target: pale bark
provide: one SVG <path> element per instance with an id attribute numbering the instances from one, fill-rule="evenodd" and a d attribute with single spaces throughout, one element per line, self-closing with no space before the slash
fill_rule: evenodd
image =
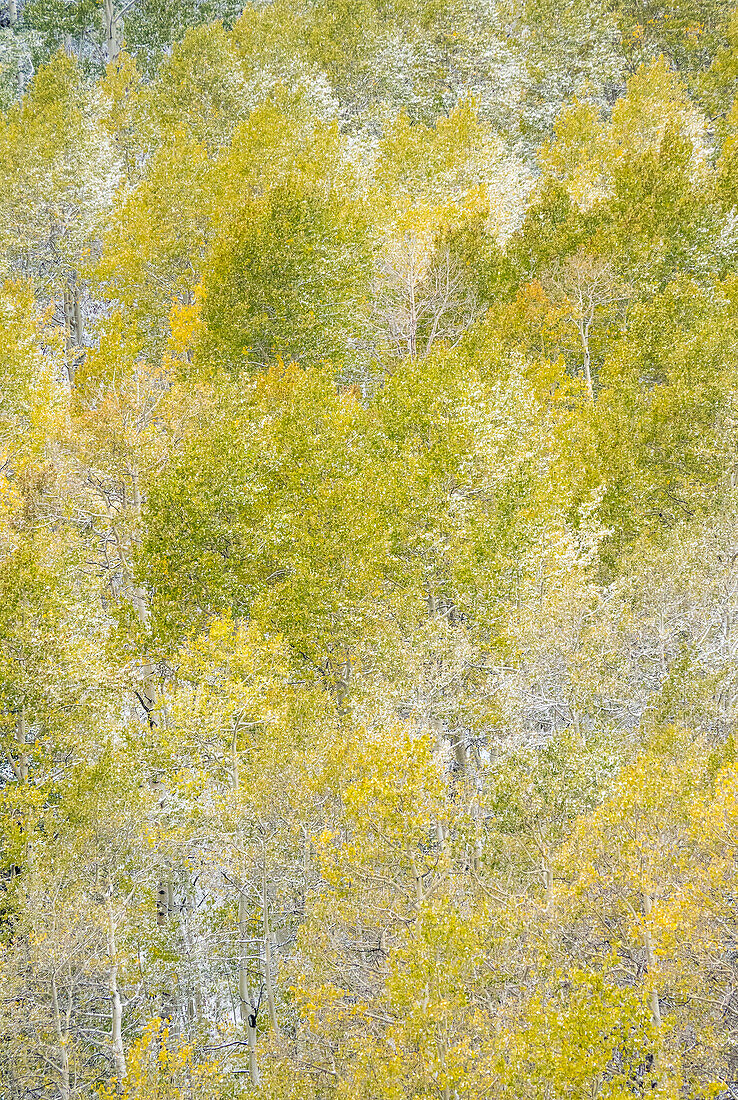
<path id="1" fill-rule="evenodd" d="M 78 347 L 84 346 L 84 322 L 80 300 L 79 288 L 75 286 L 73 308 L 76 343 Z"/>
<path id="2" fill-rule="evenodd" d="M 54 1019 L 54 1027 L 58 1042 L 58 1054 L 59 1064 L 55 1066 L 57 1077 L 57 1085 L 61 1100 L 71 1100 L 70 1068 L 68 1047 L 69 1035 L 69 1021 L 71 1013 L 71 993 L 69 1000 L 68 1010 L 66 1014 L 66 1020 L 62 1018 L 59 1004 L 56 977 L 52 976 L 51 982 L 52 990 L 52 1003 Z"/>
<path id="3" fill-rule="evenodd" d="M 240 1014 L 241 1022 L 247 1031 L 249 1058 L 249 1072 L 251 1083 L 257 1089 L 260 1085 L 260 1078 L 257 1060 L 257 1016 L 258 1006 L 249 982 L 247 945 L 248 919 L 245 896 L 241 893 L 239 897 L 239 933 L 240 943 L 238 981 Z"/>
<path id="4" fill-rule="evenodd" d="M 169 882 L 161 878 L 157 885 L 156 916 L 157 927 L 164 927 L 170 915 L 171 905 L 171 895 Z M 157 809 L 160 815 L 166 809 L 166 791 L 159 778 L 153 778 L 150 782 L 157 799 Z"/>
<path id="5" fill-rule="evenodd" d="M 75 367 L 73 359 L 74 337 L 74 322 L 73 305 L 71 297 L 71 291 L 69 287 L 65 286 L 63 292 L 63 301 L 65 325 L 65 345 L 67 361 L 66 365 L 70 386 L 74 384 Z"/>
<path id="6" fill-rule="evenodd" d="M 70 288 L 66 285 L 63 292 L 63 297 L 65 321 L 65 340 L 67 353 L 71 355 L 74 344 L 74 322 L 73 305 Z"/>
<path id="7" fill-rule="evenodd" d="M 280 1033 L 276 1011 L 273 983 L 272 968 L 272 935 L 270 926 L 268 896 L 268 889 L 266 863 L 266 853 L 264 849 L 262 889 L 263 928 L 264 948 L 264 974 L 269 1018 L 271 1027 L 275 1036 L 279 1039 Z"/>
<path id="8" fill-rule="evenodd" d="M 429 616 L 434 619 L 438 614 L 438 605 L 436 597 L 432 592 L 428 584 L 426 591 L 426 604 L 427 602 Z"/>
<path id="9" fill-rule="evenodd" d="M 554 876 L 551 864 L 551 854 L 546 836 L 539 823 L 536 829 L 535 841 L 540 857 L 541 876 L 544 889 L 544 912 L 547 916 L 552 912 L 554 901 Z"/>
<path id="10" fill-rule="evenodd" d="M 238 724 L 234 721 L 234 726 L 231 744 L 231 784 L 234 792 L 238 792 L 240 784 L 240 775 L 238 753 Z"/>
<path id="11" fill-rule="evenodd" d="M 451 733 L 451 743 L 458 770 L 462 776 L 467 776 L 469 761 L 467 745 L 463 730 L 453 730 Z"/>
<path id="12" fill-rule="evenodd" d="M 60 1100 L 71 1100 L 71 1086 L 69 1056 L 66 1046 L 61 1046 L 59 1052 L 60 1065 L 57 1068 L 58 1079 L 57 1084 L 60 1096 Z"/>
<path id="13" fill-rule="evenodd" d="M 577 325 L 583 349 L 583 372 L 586 386 L 589 397 L 592 401 L 594 396 L 591 370 L 591 358 L 589 340 L 589 331 L 593 318 L 591 315 L 586 318 L 579 318 Z"/>
<path id="14" fill-rule="evenodd" d="M 188 881 L 185 899 L 182 924 L 182 933 L 185 950 L 188 961 L 190 978 L 192 985 L 192 990 L 187 1006 L 190 1022 L 195 1023 L 202 1016 L 203 1003 L 201 965 L 201 957 L 194 942 L 192 934 L 192 926 L 194 919 L 195 908 L 192 895 L 193 885 Z"/>
<path id="15" fill-rule="evenodd" d="M 129 461 L 127 465 L 127 471 L 130 482 L 130 503 L 135 521 L 132 542 L 138 545 L 140 542 L 139 531 L 142 515 L 142 497 L 140 485 L 140 475 L 137 465 Z M 123 562 L 126 585 L 130 590 L 132 602 L 142 626 L 148 629 L 150 622 L 150 614 L 147 597 L 145 591 L 133 585 L 133 579 L 127 562 Z M 148 662 L 144 669 L 148 673 L 153 672 L 153 666 Z M 152 710 L 155 700 L 155 692 L 151 692 Z"/>
<path id="16" fill-rule="evenodd" d="M 122 1084 L 127 1074 L 127 1069 L 122 1036 L 122 1024 L 123 1008 L 117 981 L 118 967 L 115 937 L 115 927 L 112 904 L 112 886 L 109 886 L 106 904 L 108 923 L 107 933 L 108 939 L 108 950 L 110 965 L 108 984 L 111 1002 L 111 1044 L 116 1075 L 119 1085 Z"/>
<path id="17" fill-rule="evenodd" d="M 129 546 L 122 541 L 114 524 L 111 531 L 115 539 L 122 576 L 122 586 L 124 595 L 130 600 L 144 629 L 148 630 L 150 623 L 150 613 L 146 591 L 135 586 L 133 572 L 128 560 Z M 129 460 L 126 471 L 131 484 L 130 501 L 125 500 L 133 513 L 134 521 L 130 542 L 136 545 L 140 544 L 139 531 L 142 513 L 142 500 L 138 467 Z M 153 672 L 153 666 L 148 662 L 144 669 Z"/>
<path id="18" fill-rule="evenodd" d="M 552 909 L 554 896 L 554 877 L 552 868 L 544 862 L 542 869 L 542 874 L 544 883 L 545 897 L 545 911 L 548 915 Z"/>
<path id="19" fill-rule="evenodd" d="M 145 711 L 150 728 L 156 728 L 159 723 L 157 712 L 158 690 L 153 662 L 146 660 L 142 665 L 143 679 L 142 690 L 136 693 L 140 703 Z M 163 927 L 167 922 L 172 908 L 171 885 L 161 879 L 157 887 L 156 922 L 158 927 Z M 130 576 L 125 565 L 127 583 L 131 588 L 133 605 L 144 628 L 148 628 L 150 619 L 146 596 L 143 591 L 132 586 Z M 132 507 L 138 524 L 141 516 L 141 499 L 137 467 L 129 463 L 128 469 L 131 482 Z M 152 786 L 158 794 L 158 810 L 163 813 L 166 805 L 166 793 L 159 779 L 153 779 Z"/>
<path id="20" fill-rule="evenodd" d="M 16 741 L 18 748 L 18 760 L 14 767 L 15 774 L 18 779 L 23 782 L 27 782 L 28 778 L 30 758 L 28 751 L 28 726 L 25 717 L 25 713 L 22 708 L 18 713 L 16 721 Z"/>
<path id="21" fill-rule="evenodd" d="M 437 1047 L 440 1065 L 445 1076 L 447 1072 L 447 1062 L 446 1058 L 447 1050 L 447 1045 L 445 1041 L 439 1038 L 437 1041 Z M 442 1094 L 443 1100 L 451 1100 L 451 1087 L 447 1082 L 442 1089 Z"/>
<path id="22" fill-rule="evenodd" d="M 162 1006 L 161 1017 L 166 1022 L 167 1032 L 167 1043 L 170 1051 L 175 1051 L 179 1048 L 181 1039 L 180 1002 L 177 979 L 173 978 L 168 989 L 162 990 L 161 1002 Z"/>
<path id="23" fill-rule="evenodd" d="M 164 927 L 168 920 L 170 914 L 169 899 L 169 889 L 168 884 L 164 881 L 160 879 L 157 889 L 157 926 Z"/>
<path id="24" fill-rule="evenodd" d="M 385 301 L 386 307 L 383 311 L 389 335 L 398 357 L 428 355 L 438 338 L 449 341 L 453 347 L 478 316 L 478 303 L 474 294 L 464 286 L 463 273 L 447 249 L 441 256 L 435 256 L 430 239 L 408 233 L 391 247 L 381 267 L 384 285 L 384 296 L 380 290 L 379 299 Z"/>
<path id="25" fill-rule="evenodd" d="M 336 695 L 337 709 L 342 712 L 348 699 L 351 675 L 351 664 L 347 657 L 340 665 L 336 682 Z"/>
<path id="26" fill-rule="evenodd" d="M 408 350 L 411 358 L 415 359 L 417 351 L 417 338 L 418 322 L 416 298 L 416 274 L 415 247 L 413 243 L 412 250 L 412 257 L 410 274 L 408 280 L 409 302 Z"/>
<path id="27" fill-rule="evenodd" d="M 116 61 L 120 53 L 121 47 L 119 35 L 119 29 L 120 15 L 115 11 L 114 0 L 104 0 L 103 11 L 103 15 L 106 53 L 108 61 L 112 63 Z"/>
<path id="28" fill-rule="evenodd" d="M 140 483 L 138 467 L 135 464 L 128 462 L 128 473 L 131 483 L 131 504 L 137 524 L 140 523 L 142 510 L 142 500 L 140 488 Z M 138 541 L 137 534 L 134 534 L 134 541 Z"/>
<path id="29" fill-rule="evenodd" d="M 594 399 L 590 343 L 590 331 L 596 319 L 598 309 L 625 300 L 630 292 L 618 279 L 610 264 L 586 253 L 580 252 L 561 263 L 557 264 L 547 280 L 569 304 L 571 309 L 570 317 L 575 323 L 583 351 L 583 375 L 589 399 Z"/>
<path id="30" fill-rule="evenodd" d="M 575 706 L 571 706 L 571 719 L 572 727 L 578 740 L 582 740 L 582 735 L 580 715 L 578 710 Z"/>
<path id="31" fill-rule="evenodd" d="M 419 913 L 425 899 L 425 894 L 423 884 L 423 877 L 414 860 L 411 863 L 416 895 L 415 901 L 416 907 Z"/>
<path id="32" fill-rule="evenodd" d="M 77 366 L 79 362 L 79 357 L 76 353 L 76 349 L 84 348 L 84 324 L 79 289 L 72 275 L 65 286 L 63 292 L 63 301 L 65 325 L 67 361 L 67 372 L 70 384 L 73 385 Z"/>
<path id="33" fill-rule="evenodd" d="M 644 891 L 642 898 L 644 921 L 644 931 L 643 935 L 647 961 L 648 972 L 651 985 L 651 990 L 649 994 L 649 1006 L 655 1028 L 659 1028 L 661 1024 L 661 1017 L 659 997 L 656 982 L 657 960 L 653 945 L 650 928 L 648 923 L 653 905 L 651 895 Z"/>
<path id="34" fill-rule="evenodd" d="M 71 278 L 64 288 L 63 295 L 67 351 L 71 352 L 73 348 L 83 346 L 84 340 L 84 325 L 80 299 L 79 288 Z"/>

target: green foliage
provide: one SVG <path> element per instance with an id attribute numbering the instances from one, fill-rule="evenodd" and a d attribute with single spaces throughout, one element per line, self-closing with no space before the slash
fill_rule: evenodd
<path id="1" fill-rule="evenodd" d="M 61 1100 L 246 1100 L 595 1100 L 716 1100 L 734 1082 L 738 791 L 735 757 L 738 498 L 736 490 L 738 109 L 734 104 L 735 20 L 723 3 L 643 8 L 585 0 L 360 0 L 277 0 L 238 8 L 227 0 L 76 4 L 33 1 L 8 6 L 0 43 L 0 449 L 0 1092 L 10 1100 L 56 1095 Z"/>
<path id="2" fill-rule="evenodd" d="M 108 208 L 117 172 L 100 118 L 96 95 L 86 86 L 78 66 L 62 51 L 40 69 L 23 102 L 13 106 L 0 125 L 0 175 L 2 182 L 2 218 L 0 244 L 3 268 L 48 280 L 65 276 L 79 261 Z"/>
<path id="3" fill-rule="evenodd" d="M 242 204 L 229 221 L 226 240 L 214 249 L 204 284 L 203 317 L 206 329 L 204 357 L 235 374 L 264 366 L 278 359 L 312 365 L 324 359 L 342 365 L 354 358 L 350 345 L 359 339 L 362 305 L 368 291 L 369 256 L 365 241 L 365 231 L 356 213 L 338 199 L 309 193 L 287 184 L 270 188 L 266 195 Z"/>
<path id="4" fill-rule="evenodd" d="M 100 19 L 101 5 L 99 0 L 29 0 L 23 5 L 22 12 L 23 22 L 42 35 L 45 50 L 51 53 L 64 43 L 65 38 L 80 37 L 91 27 L 97 29 Z"/>
<path id="5" fill-rule="evenodd" d="M 191 28 L 222 21 L 227 25 L 232 24 L 241 12 L 243 5 L 232 0 L 152 0 L 139 0 L 126 12 L 123 25 L 126 47 L 139 62 L 145 71 L 152 73 L 167 54 L 171 45 L 183 39 Z"/>

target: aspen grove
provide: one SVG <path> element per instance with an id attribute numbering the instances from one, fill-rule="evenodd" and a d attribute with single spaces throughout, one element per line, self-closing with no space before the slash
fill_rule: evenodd
<path id="1" fill-rule="evenodd" d="M 0 0 L 0 1100 L 727 1100 L 738 1095 L 738 13 L 724 0 L 309 0 Z"/>

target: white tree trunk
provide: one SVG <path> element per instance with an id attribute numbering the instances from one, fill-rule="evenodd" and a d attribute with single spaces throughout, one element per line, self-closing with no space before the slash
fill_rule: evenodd
<path id="1" fill-rule="evenodd" d="M 647 893 L 643 893 L 642 897 L 643 909 L 645 919 L 644 928 L 644 945 L 646 952 L 648 971 L 652 988 L 649 997 L 649 1005 L 654 1025 L 658 1028 L 661 1026 L 661 1017 L 659 997 L 656 985 L 656 979 L 657 961 L 653 945 L 650 929 L 647 922 L 652 911 L 652 897 Z"/>
<path id="2" fill-rule="evenodd" d="M 111 64 L 116 61 L 120 53 L 119 24 L 120 21 L 115 10 L 114 0 L 104 0 L 103 14 L 106 52 L 108 60 Z"/>
<path id="3" fill-rule="evenodd" d="M 123 1009 L 117 982 L 118 965 L 115 938 L 115 928 L 112 904 L 112 886 L 109 886 L 106 904 L 108 921 L 108 949 L 110 964 L 108 983 L 111 1002 L 112 1021 L 111 1032 L 111 1043 L 117 1081 L 122 1084 L 127 1074 L 127 1070 L 122 1035 L 122 1021 Z"/>
<path id="4" fill-rule="evenodd" d="M 554 877 L 552 868 L 544 861 L 542 871 L 544 883 L 545 897 L 545 913 L 550 913 L 553 906 L 554 890 Z"/>
<path id="5" fill-rule="evenodd" d="M 591 318 L 584 318 L 578 322 L 578 328 L 583 350 L 583 371 L 589 399 L 593 400 L 593 385 L 591 371 L 591 360 L 589 340 L 589 331 L 591 322 Z"/>
<path id="6" fill-rule="evenodd" d="M 58 1055 L 59 1063 L 56 1067 L 57 1077 L 57 1084 L 61 1100 L 70 1100 L 71 1094 L 69 1055 L 68 1049 L 69 1031 L 69 1017 L 71 1010 L 71 992 L 66 1021 L 66 1027 L 63 1021 L 59 1005 L 56 977 L 52 975 L 52 1003 L 54 1018 L 54 1026 L 58 1043 Z"/>
<path id="7" fill-rule="evenodd" d="M 239 899 L 239 937 L 240 941 L 239 960 L 239 972 L 238 976 L 240 1015 L 242 1024 L 247 1030 L 249 1057 L 249 1071 L 251 1083 L 257 1089 L 260 1085 L 260 1078 L 257 1060 L 257 1004 L 249 982 L 248 972 L 247 931 L 248 933 L 246 902 L 244 895 L 240 892 Z"/>
<path id="8" fill-rule="evenodd" d="M 266 851 L 264 847 L 262 894 L 264 953 L 264 975 L 270 1024 L 275 1037 L 279 1038 L 280 1034 L 276 1011 L 273 983 L 272 968 L 272 936 L 270 926 L 268 900 L 266 860 Z"/>
<path id="9" fill-rule="evenodd" d="M 18 779 L 23 782 L 27 782 L 29 769 L 28 736 L 28 726 L 25 717 L 25 713 L 22 708 L 17 715 L 16 724 L 16 741 L 18 748 L 18 759 L 14 770 Z"/>
<path id="10" fill-rule="evenodd" d="M 77 346 L 81 348 L 84 344 L 84 319 L 81 306 L 79 287 L 75 284 L 74 291 L 73 311 L 74 317 L 75 341 Z"/>

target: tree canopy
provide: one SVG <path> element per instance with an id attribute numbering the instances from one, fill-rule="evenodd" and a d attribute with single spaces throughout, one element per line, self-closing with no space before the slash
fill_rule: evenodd
<path id="1" fill-rule="evenodd" d="M 722 0 L 635 3 L 623 0 L 268 0 L 6 0 L 0 11 L 0 1100 L 725 1100 L 738 1095 L 738 99 L 738 13 Z"/>

